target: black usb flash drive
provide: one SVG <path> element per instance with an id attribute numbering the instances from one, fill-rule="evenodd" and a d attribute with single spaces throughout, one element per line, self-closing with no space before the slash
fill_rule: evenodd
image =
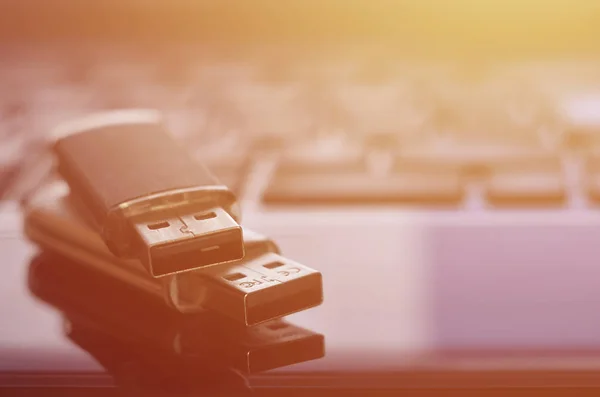
<path id="1" fill-rule="evenodd" d="M 240 259 L 244 257 L 244 246 L 236 198 L 224 185 L 220 184 L 204 166 L 193 159 L 189 153 L 166 131 L 157 112 L 131 110 L 96 114 L 59 126 L 54 135 L 62 136 L 53 144 L 59 172 L 68 184 L 77 206 L 83 209 L 95 223 L 109 249 L 119 258 L 139 258 L 154 278 Z"/>

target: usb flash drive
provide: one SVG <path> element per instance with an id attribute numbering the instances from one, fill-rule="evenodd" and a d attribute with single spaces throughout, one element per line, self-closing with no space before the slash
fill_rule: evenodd
<path id="1" fill-rule="evenodd" d="M 182 312 L 196 312 L 204 308 L 221 313 L 248 326 L 254 325 L 297 312 L 319 305 L 323 301 L 322 278 L 320 273 L 281 255 L 278 246 L 271 240 L 248 229 L 244 229 L 246 256 L 243 260 L 222 266 L 209 268 L 183 274 L 178 274 L 165 280 L 168 303 Z"/>
<path id="2" fill-rule="evenodd" d="M 66 184 L 59 180 L 42 187 L 29 201 L 25 210 L 25 233 L 29 239 L 44 249 L 56 252 L 81 264 L 122 281 L 147 294 L 166 301 L 180 312 L 198 312 L 208 309 L 250 326 L 319 305 L 323 301 L 322 277 L 319 272 L 280 255 L 278 247 L 273 241 L 246 228 L 243 233 L 246 255 L 242 260 L 217 266 L 181 273 L 158 279 L 150 277 L 137 259 L 126 260 L 117 258 L 109 251 L 96 231 L 92 229 L 71 205 Z"/>
<path id="3" fill-rule="evenodd" d="M 118 257 L 139 259 L 152 276 L 156 277 L 241 259 L 244 255 L 241 227 L 237 223 L 240 216 L 235 196 L 224 185 L 220 184 L 204 166 L 193 159 L 165 129 L 158 112 L 147 110 L 125 110 L 95 114 L 61 125 L 53 131 L 54 147 L 58 171 L 69 185 L 78 206 L 89 213 L 109 249 Z"/>

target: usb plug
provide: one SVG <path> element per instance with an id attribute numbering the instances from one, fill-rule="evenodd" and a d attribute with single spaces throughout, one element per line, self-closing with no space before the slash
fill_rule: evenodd
<path id="1" fill-rule="evenodd" d="M 244 256 L 243 236 L 241 228 L 229 214 L 221 208 L 216 207 L 192 215 L 188 214 L 169 218 L 156 222 L 144 222 L 136 223 L 135 227 L 142 241 L 142 245 L 146 252 L 142 257 L 155 277 L 189 270 L 191 268 L 199 268 L 238 259 Z"/>
<path id="2" fill-rule="evenodd" d="M 188 302 L 190 311 L 196 310 L 200 307 L 220 313 L 246 325 L 251 326 L 317 306 L 323 301 L 322 273 L 273 252 L 264 252 L 232 264 L 209 268 L 172 277 L 169 288 L 171 301 L 181 311 L 186 311 L 184 302 Z"/>

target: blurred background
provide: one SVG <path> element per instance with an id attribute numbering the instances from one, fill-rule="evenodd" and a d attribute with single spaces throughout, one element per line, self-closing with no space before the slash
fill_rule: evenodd
<path id="1" fill-rule="evenodd" d="M 275 238 L 289 257 L 324 272 L 325 305 L 294 317 L 299 323 L 326 334 L 331 351 L 348 346 L 385 349 L 427 346 L 491 348 L 600 347 L 600 324 L 595 317 L 600 299 L 596 286 L 599 249 L 594 238 L 600 230 L 594 208 L 600 201 L 600 4 L 591 1 L 381 0 L 266 1 L 134 0 L 17 0 L 0 2 L 0 190 L 4 200 L 22 200 L 50 169 L 45 153 L 47 133 L 58 123 L 92 111 L 144 106 L 162 110 L 171 131 L 241 197 L 246 225 Z"/>
<path id="2" fill-rule="evenodd" d="M 222 179 L 242 194 L 254 162 L 276 153 L 279 171 L 252 191 L 256 199 L 270 204 L 339 202 L 461 205 L 470 196 L 446 178 L 459 167 L 459 178 L 477 176 L 479 184 L 494 180 L 493 186 L 482 193 L 492 201 L 573 202 L 589 200 L 560 186 L 555 155 L 575 147 L 593 152 L 599 103 L 597 46 L 599 7 L 592 2 L 540 1 L 291 1 L 284 3 L 272 1 L 120 1 L 14 0 L 0 3 L 2 177 L 1 184 L 5 199 L 21 196 L 32 177 L 26 176 L 40 138 L 60 122 L 91 111 L 127 107 L 149 107 L 163 109 L 171 129 L 207 162 Z M 537 187 L 514 187 L 515 170 L 505 170 L 506 158 L 531 174 L 543 174 Z M 379 176 L 372 189 L 349 188 L 348 173 Z M 392 188 L 384 179 L 421 180 L 419 188 Z M 444 168 L 445 182 L 427 181 Z M 543 160 L 521 164 L 520 160 L 540 155 Z M 569 174 L 566 184 L 586 183 Z"/>

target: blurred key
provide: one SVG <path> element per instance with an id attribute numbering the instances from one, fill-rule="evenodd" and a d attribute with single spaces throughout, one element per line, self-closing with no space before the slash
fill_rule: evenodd
<path id="1" fill-rule="evenodd" d="M 591 93 L 578 95 L 573 98 L 567 99 L 558 104 L 558 110 L 568 134 L 568 142 L 570 146 L 583 149 L 589 149 L 596 147 L 600 144 L 600 93 Z"/>
<path id="2" fill-rule="evenodd" d="M 398 175 L 391 178 L 373 178 L 370 174 L 325 173 L 288 176 L 277 175 L 263 196 L 263 201 L 267 204 L 310 205 L 327 204 L 331 205 L 342 204 L 394 204 L 423 205 L 437 205 L 458 204 L 462 199 L 462 193 L 457 183 L 458 177 L 448 178 L 441 176 L 434 177 L 415 174 Z"/>
<path id="3" fill-rule="evenodd" d="M 437 134 L 444 135 L 456 131 L 460 131 L 463 127 L 465 123 L 464 120 L 464 115 L 459 104 L 458 105 L 456 100 L 448 100 L 444 98 L 436 98 L 430 118 L 428 121 L 429 127 L 433 129 Z"/>
<path id="4" fill-rule="evenodd" d="M 589 155 L 585 162 L 584 188 L 590 201 L 591 201 L 595 204 L 600 204 L 600 154 L 596 151 Z"/>
<path id="5" fill-rule="evenodd" d="M 460 169 L 465 175 L 478 174 L 488 171 L 490 166 L 495 164 L 517 162 L 524 160 L 540 152 L 539 148 L 494 142 L 487 142 L 483 140 L 478 143 L 475 139 L 471 142 L 465 141 L 461 142 L 437 140 L 403 148 L 400 152 L 400 157 L 405 161 L 428 163 L 432 168 L 435 164 L 440 168 L 451 167 Z"/>
<path id="6" fill-rule="evenodd" d="M 379 143 L 394 144 L 403 138 L 414 134 L 422 128 L 428 116 L 424 110 L 418 108 L 407 98 L 406 85 L 401 82 L 391 81 L 386 84 L 377 85 L 355 84 L 341 85 L 332 89 L 330 101 L 336 106 L 338 128 L 342 128 L 363 136 L 368 143 Z"/>
<path id="7" fill-rule="evenodd" d="M 252 163 L 252 159 L 247 147 L 239 143 L 237 148 L 232 147 L 226 142 L 218 142 L 212 147 L 205 147 L 194 153 L 195 157 L 204 163 L 207 167 L 218 179 L 222 183 L 230 189 L 236 195 L 240 194 Z"/>
<path id="8" fill-rule="evenodd" d="M 334 171 L 339 171 L 362 172 L 365 168 L 365 154 L 364 149 L 355 141 L 342 132 L 337 134 L 333 132 L 328 134 L 324 134 L 314 140 L 299 144 L 284 151 L 278 165 L 278 169 L 285 173 L 302 173 L 319 172 L 323 170 Z"/>
<path id="9" fill-rule="evenodd" d="M 462 122 L 463 124 L 451 131 L 451 138 L 454 144 L 462 146 L 483 146 L 506 148 L 514 150 L 531 149 L 539 149 L 542 145 L 539 132 L 541 125 L 532 120 L 526 121 L 527 115 L 511 116 L 508 110 L 503 108 L 508 106 L 501 101 L 491 98 L 480 98 L 476 97 L 470 102 L 462 104 L 464 116 Z M 515 117 L 521 117 L 520 121 Z"/>
<path id="10" fill-rule="evenodd" d="M 313 204 L 321 202 L 340 202 L 344 198 L 340 196 L 338 185 L 340 175 L 353 176 L 365 172 L 366 167 L 362 153 L 348 156 L 342 155 L 321 155 L 318 150 L 309 147 L 283 154 L 279 161 L 267 188 L 263 193 L 262 200 L 268 204 Z M 323 183 L 330 184 L 323 189 Z"/>
<path id="11" fill-rule="evenodd" d="M 465 180 L 461 168 L 455 165 L 441 163 L 437 161 L 408 160 L 400 157 L 395 157 L 392 173 L 394 177 L 393 182 L 398 182 L 400 187 L 405 184 L 403 198 L 407 203 L 437 205 L 458 205 L 463 201 L 466 195 L 466 189 Z"/>
<path id="12" fill-rule="evenodd" d="M 207 162 L 207 166 L 220 182 L 229 188 L 236 196 L 241 194 L 251 163 L 251 158 L 246 155 L 241 156 L 232 156 L 225 161 L 211 161 Z"/>
<path id="13" fill-rule="evenodd" d="M 465 195 L 460 175 L 455 169 L 442 169 L 434 171 L 430 168 L 398 163 L 387 172 L 376 172 L 364 162 L 350 161 L 345 163 L 339 162 L 334 164 L 317 166 L 308 163 L 304 169 L 297 161 L 292 168 L 284 161 L 276 171 L 272 180 L 263 195 L 263 200 L 266 204 L 305 205 L 367 204 L 371 205 L 388 204 L 397 204 L 435 206 L 458 205 Z"/>
<path id="14" fill-rule="evenodd" d="M 568 193 L 561 159 L 557 156 L 547 156 L 534 158 L 508 163 L 501 163 L 490 166 L 490 173 L 484 187 L 484 194 L 487 201 L 490 205 L 500 207 L 539 206 L 557 206 L 564 205 L 568 198 Z"/>
<path id="15" fill-rule="evenodd" d="M 311 115 L 307 113 L 302 101 L 302 88 L 299 84 L 279 85 L 240 84 L 229 88 L 226 94 L 228 104 L 239 121 L 241 128 L 255 136 L 276 139 L 284 139 L 307 131 L 311 124 Z"/>
<path id="16" fill-rule="evenodd" d="M 545 122 L 550 114 L 549 104 L 546 97 L 532 87 L 527 87 L 527 82 L 522 82 L 521 87 L 516 87 L 503 100 L 501 104 L 501 108 L 507 116 L 509 121 L 515 126 L 520 127 L 531 127 L 537 124 Z"/>

